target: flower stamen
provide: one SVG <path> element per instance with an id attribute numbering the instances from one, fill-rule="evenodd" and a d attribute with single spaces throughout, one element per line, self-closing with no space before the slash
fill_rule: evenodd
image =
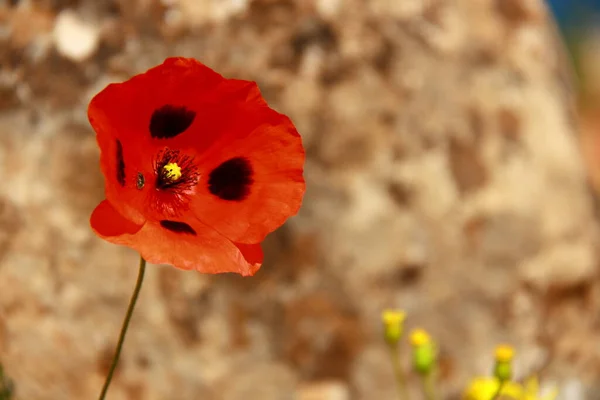
<path id="1" fill-rule="evenodd" d="M 199 181 L 200 175 L 198 168 L 193 156 L 183 153 L 178 150 L 173 150 L 165 148 L 158 153 L 154 161 L 154 170 L 156 175 L 155 186 L 156 191 L 153 195 L 153 208 L 165 218 L 171 220 L 178 216 L 189 207 L 190 196 L 194 194 L 195 187 Z"/>
<path id="2" fill-rule="evenodd" d="M 182 194 L 192 189 L 197 183 L 199 178 L 199 174 L 195 163 L 193 157 L 183 154 L 178 150 L 173 150 L 166 148 L 158 154 L 155 160 L 155 172 L 157 177 L 156 186 L 157 190 L 169 191 L 176 194 Z"/>
<path id="3" fill-rule="evenodd" d="M 174 182 L 180 179 L 182 175 L 181 168 L 177 163 L 172 162 L 167 164 L 162 167 L 164 177 L 172 182 Z"/>

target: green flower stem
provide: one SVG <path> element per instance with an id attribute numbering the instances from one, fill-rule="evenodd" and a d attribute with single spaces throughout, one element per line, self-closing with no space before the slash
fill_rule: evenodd
<path id="1" fill-rule="evenodd" d="M 427 400 L 437 400 L 436 392 L 435 383 L 434 371 L 430 371 L 432 372 L 422 375 L 421 376 L 421 382 L 423 387 L 423 391 Z"/>
<path id="2" fill-rule="evenodd" d="M 500 382 L 497 389 L 495 393 L 490 400 L 497 400 L 500 396 L 502 390 L 506 382 L 506 380 L 500 380 Z"/>
<path id="3" fill-rule="evenodd" d="M 140 257 L 139 270 L 136 284 L 130 300 L 125 318 L 123 322 L 114 356 L 101 393 L 98 399 L 100 400 L 104 400 L 111 382 L 114 373 L 119 360 L 120 355 L 131 318 L 143 283 L 146 265 L 146 260 L 142 257 Z"/>
<path id="4" fill-rule="evenodd" d="M 397 346 L 388 345 L 388 349 L 390 350 L 394 372 L 395 377 L 397 385 L 398 395 L 400 400 L 408 400 L 409 396 L 406 384 L 406 378 L 400 361 L 399 352 Z"/>
<path id="5" fill-rule="evenodd" d="M 11 400 L 13 397 L 14 389 L 13 382 L 9 378 L 5 376 L 2 364 L 0 364 L 0 400 Z"/>

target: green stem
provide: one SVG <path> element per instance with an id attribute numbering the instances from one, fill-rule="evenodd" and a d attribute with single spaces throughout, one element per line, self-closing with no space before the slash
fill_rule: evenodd
<path id="1" fill-rule="evenodd" d="M 436 395 L 434 375 L 434 371 L 432 371 L 425 375 L 421 375 L 421 377 L 423 388 L 424 393 L 427 400 L 436 400 Z"/>
<path id="2" fill-rule="evenodd" d="M 139 270 L 136 284 L 131 298 L 129 304 L 125 318 L 123 322 L 114 356 L 110 368 L 100 395 L 98 400 L 104 400 L 111 382 L 114 373 L 119 360 L 120 355 L 131 318 L 141 289 L 144 277 L 146 265 L 146 260 L 142 257 L 140 257 Z"/>
<path id="3" fill-rule="evenodd" d="M 396 346 L 392 346 L 388 346 L 392 358 L 392 362 L 397 385 L 398 395 L 400 400 L 408 400 L 409 397 L 406 385 L 406 379 L 401 364 L 398 350 Z"/>
<path id="4" fill-rule="evenodd" d="M 495 393 L 490 400 L 496 400 L 498 399 L 500 395 L 504 385 L 506 381 L 504 380 L 500 380 L 500 382 L 498 388 Z"/>

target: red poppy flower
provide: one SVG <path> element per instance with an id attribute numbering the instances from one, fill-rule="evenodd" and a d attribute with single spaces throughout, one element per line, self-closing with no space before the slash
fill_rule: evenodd
<path id="1" fill-rule="evenodd" d="M 260 242 L 299 210 L 305 188 L 303 176 L 304 152 L 300 137 L 289 118 L 269 108 L 254 82 L 225 78 L 196 60 L 181 58 L 169 58 L 162 64 L 123 83 L 110 85 L 94 97 L 89 105 L 88 116 L 101 150 L 100 165 L 105 178 L 106 199 L 97 206 L 91 217 L 91 226 L 99 236 L 111 242 L 135 248 L 148 262 L 170 264 L 183 269 L 194 269 L 207 273 L 233 272 L 252 276 L 259 268 L 263 258 Z"/>

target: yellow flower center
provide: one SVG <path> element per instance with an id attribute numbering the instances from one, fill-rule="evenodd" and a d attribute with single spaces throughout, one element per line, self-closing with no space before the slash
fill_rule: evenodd
<path id="1" fill-rule="evenodd" d="M 415 347 L 419 347 L 424 345 L 430 343 L 431 339 L 429 335 L 425 330 L 421 329 L 416 329 L 412 331 L 410 338 L 411 344 Z"/>
<path id="2" fill-rule="evenodd" d="M 495 352 L 495 357 L 497 362 L 505 362 L 503 363 L 511 362 L 514 356 L 515 351 L 513 347 L 509 345 L 500 345 L 496 347 Z"/>
<path id="3" fill-rule="evenodd" d="M 176 181 L 181 178 L 182 175 L 181 170 L 177 163 L 168 163 L 162 167 L 164 175 L 164 177 L 173 182 Z"/>

